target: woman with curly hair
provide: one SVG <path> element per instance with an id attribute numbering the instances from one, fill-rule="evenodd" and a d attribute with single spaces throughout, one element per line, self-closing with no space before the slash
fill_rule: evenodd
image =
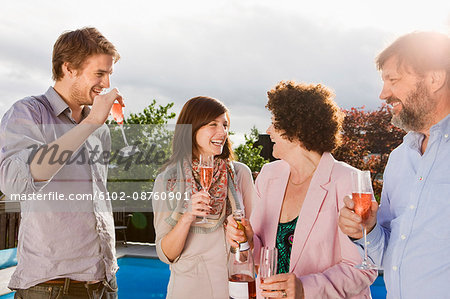
<path id="1" fill-rule="evenodd" d="M 368 271 L 358 270 L 353 266 L 362 262 L 357 248 L 348 237 L 338 229 L 339 210 L 344 206 L 343 198 L 351 192 L 351 184 L 350 173 L 356 170 L 345 163 L 336 161 L 330 153 L 339 145 L 343 114 L 333 100 L 334 94 L 326 86 L 301 84 L 289 81 L 280 83 L 268 93 L 269 100 L 266 106 L 272 113 L 272 125 L 266 130 L 274 144 L 273 156 L 282 160 L 266 164 L 256 180 L 256 189 L 260 198 L 250 218 L 250 224 L 245 225 L 247 238 L 254 247 L 255 260 L 259 261 L 260 249 L 265 246 L 278 248 L 278 274 L 265 279 L 263 284 L 258 279 L 258 297 L 296 298 L 370 298 L 370 285 L 378 275 L 375 270 Z M 233 219 L 228 217 L 227 238 L 229 243 L 236 247 L 244 238 Z"/>
<path id="2" fill-rule="evenodd" d="M 154 198 L 153 203 L 157 253 L 160 260 L 170 265 L 171 274 L 167 291 L 167 298 L 192 298 L 219 299 L 228 298 L 227 248 L 223 222 L 234 210 L 245 210 L 246 215 L 250 215 L 252 202 L 256 195 L 250 169 L 244 164 L 233 161 L 233 153 L 228 136 L 230 122 L 229 111 L 221 101 L 208 97 L 195 97 L 186 102 L 179 115 L 172 145 L 173 153 L 162 172 L 157 176 L 153 190 L 160 200 Z M 208 191 L 202 190 L 200 182 L 199 165 L 199 155 L 214 156 L 213 176 L 211 186 Z M 201 218 L 208 216 L 208 223 L 199 223 Z M 185 193 L 190 200 L 185 201 Z M 163 201 L 162 193 L 166 194 Z M 180 194 L 182 201 L 177 199 Z M 175 200 L 167 200 L 171 197 Z"/>

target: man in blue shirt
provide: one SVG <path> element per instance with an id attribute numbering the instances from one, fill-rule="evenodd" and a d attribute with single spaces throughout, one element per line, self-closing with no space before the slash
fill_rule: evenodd
<path id="1" fill-rule="evenodd" d="M 363 223 L 361 218 L 353 210 L 354 205 L 351 199 L 345 198 L 346 206 L 341 211 L 339 222 L 341 230 L 355 241 L 358 246 L 363 246 L 361 224 L 366 225 L 368 233 L 367 237 L 368 255 L 373 262 L 384 269 L 384 277 L 389 298 L 449 298 L 447 289 L 450 284 L 450 226 L 448 222 L 450 215 L 450 47 L 450 39 L 448 35 L 432 32 L 415 32 L 401 37 L 382 52 L 377 58 L 377 67 L 381 72 L 384 83 L 380 98 L 392 106 L 392 123 L 408 132 L 402 144 L 391 153 L 384 175 L 384 183 L 380 207 L 373 201 L 370 218 Z"/>

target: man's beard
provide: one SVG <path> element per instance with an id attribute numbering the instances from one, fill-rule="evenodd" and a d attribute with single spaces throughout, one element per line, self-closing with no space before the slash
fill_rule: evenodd
<path id="1" fill-rule="evenodd" d="M 434 113 L 435 113 L 436 102 L 428 93 L 423 81 L 421 81 L 416 84 L 416 89 L 407 96 L 406 100 L 402 101 L 402 110 L 396 115 L 394 114 L 391 121 L 393 125 L 407 131 L 420 131 L 428 128 L 432 122 Z"/>
<path id="2" fill-rule="evenodd" d="M 78 83 L 74 83 L 70 89 L 70 96 L 73 101 L 79 105 L 92 105 L 92 99 L 91 101 L 90 96 L 89 94 L 87 98 L 84 92 L 80 89 L 80 85 Z"/>

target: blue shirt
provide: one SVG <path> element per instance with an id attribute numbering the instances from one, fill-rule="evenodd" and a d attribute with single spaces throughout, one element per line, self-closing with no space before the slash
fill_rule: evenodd
<path id="1" fill-rule="evenodd" d="M 406 135 L 402 144 L 392 152 L 385 170 L 381 203 L 375 228 L 368 235 L 368 254 L 375 263 L 382 266 L 388 294 L 387 298 L 450 298 L 449 290 L 450 284 L 450 133 L 450 114 L 430 129 L 430 136 L 426 152 L 421 155 L 421 146 L 424 136 L 416 132 L 411 132 Z M 361 239 L 356 242 L 362 244 Z"/>

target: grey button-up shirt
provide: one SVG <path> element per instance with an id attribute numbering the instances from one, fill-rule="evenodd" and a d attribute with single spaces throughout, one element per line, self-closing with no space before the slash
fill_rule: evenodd
<path id="1" fill-rule="evenodd" d="M 87 140 L 73 156 L 71 163 L 66 163 L 50 180 L 43 182 L 34 182 L 29 169 L 29 158 L 36 147 L 51 143 L 77 125 L 71 115 L 71 110 L 51 86 L 44 95 L 25 98 L 17 102 L 3 116 L 0 127 L 0 188 L 10 199 L 21 198 L 21 221 L 18 244 L 18 264 L 9 284 L 11 289 L 24 289 L 51 279 L 66 277 L 76 280 L 87 281 L 111 279 L 118 268 L 115 256 L 115 247 L 114 224 L 110 201 L 103 200 L 106 196 L 107 164 L 98 156 L 110 150 L 111 143 L 108 127 L 104 125 L 91 134 Z M 89 108 L 85 107 L 83 111 L 83 119 L 89 114 Z M 38 194 L 46 200 L 36 200 Z"/>

